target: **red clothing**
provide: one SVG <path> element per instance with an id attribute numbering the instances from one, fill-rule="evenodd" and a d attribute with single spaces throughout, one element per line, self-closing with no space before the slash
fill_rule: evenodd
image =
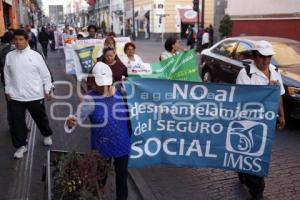
<path id="1" fill-rule="evenodd" d="M 122 76 L 127 77 L 128 77 L 127 68 L 119 59 L 117 59 L 114 65 L 109 65 L 110 69 L 111 68 L 113 76 L 113 82 L 121 81 L 122 80 Z"/>

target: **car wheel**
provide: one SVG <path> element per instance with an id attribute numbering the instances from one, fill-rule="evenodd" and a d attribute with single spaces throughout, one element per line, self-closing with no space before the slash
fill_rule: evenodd
<path id="1" fill-rule="evenodd" d="M 211 72 L 209 71 L 211 70 L 206 69 L 203 71 L 202 78 L 203 82 L 213 82 L 213 77 Z"/>

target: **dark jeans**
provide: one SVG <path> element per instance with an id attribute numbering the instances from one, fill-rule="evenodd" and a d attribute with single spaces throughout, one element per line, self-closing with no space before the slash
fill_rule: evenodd
<path id="1" fill-rule="evenodd" d="M 52 135 L 52 131 L 49 125 L 48 116 L 47 118 L 44 101 L 43 99 L 39 100 L 26 102 L 22 102 L 14 100 L 10 100 L 8 105 L 11 115 L 11 127 L 12 141 L 15 148 L 18 148 L 27 144 L 26 140 L 27 138 L 27 129 L 25 115 L 25 111 L 28 110 L 40 131 L 42 135 L 46 137 Z"/>
<path id="2" fill-rule="evenodd" d="M 48 43 L 42 42 L 41 44 L 43 53 L 46 59 L 47 57 Z"/>
<path id="3" fill-rule="evenodd" d="M 244 183 L 249 189 L 249 191 L 253 199 L 258 200 L 262 199 L 265 186 L 264 177 L 257 176 L 243 173 L 238 173 L 239 178 L 240 182 Z"/>
<path id="4" fill-rule="evenodd" d="M 7 107 L 6 105 L 7 111 L 7 119 L 9 127 L 10 134 L 11 132 L 12 134 L 11 130 L 12 130 L 11 126 L 12 128 L 12 120 L 11 107 L 10 108 L 9 103 L 11 102 L 6 100 L 6 103 Z"/>
<path id="5" fill-rule="evenodd" d="M 115 157 L 114 160 L 114 165 L 116 177 L 115 176 L 116 190 L 116 199 L 119 200 L 127 200 L 128 196 L 127 175 L 128 177 L 128 160 L 129 156 L 127 155 L 120 157 Z M 107 177 L 100 183 L 103 187 L 106 183 L 106 181 Z M 111 162 L 111 158 L 110 160 L 107 162 Z"/>

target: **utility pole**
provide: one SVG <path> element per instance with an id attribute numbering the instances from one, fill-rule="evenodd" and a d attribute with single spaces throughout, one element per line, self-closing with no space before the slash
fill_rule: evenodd
<path id="1" fill-rule="evenodd" d="M 193 9 L 196 13 L 197 11 L 197 33 L 200 27 L 199 16 L 200 18 L 199 4 L 199 0 L 193 0 Z"/>
<path id="2" fill-rule="evenodd" d="M 134 4 L 134 0 L 132 0 L 132 17 L 133 29 L 133 33 L 132 38 L 134 42 L 136 40 L 135 33 L 135 15 Z"/>
<path id="3" fill-rule="evenodd" d="M 205 8 L 205 0 L 202 0 L 201 7 L 201 12 L 202 10 L 201 15 L 202 13 L 201 20 L 201 26 L 204 27 L 204 16 L 205 10 L 204 12 Z"/>

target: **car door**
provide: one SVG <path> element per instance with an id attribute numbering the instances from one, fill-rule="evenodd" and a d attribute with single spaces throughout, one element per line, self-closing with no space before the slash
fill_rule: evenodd
<path id="1" fill-rule="evenodd" d="M 216 55 L 215 57 L 214 68 L 215 70 L 214 71 L 216 79 L 221 82 L 228 82 L 230 78 L 231 74 L 231 65 L 233 53 L 234 53 L 237 46 L 238 42 L 237 40 L 225 40 L 225 41 L 221 43 L 214 49 L 212 49 L 212 52 Z"/>

